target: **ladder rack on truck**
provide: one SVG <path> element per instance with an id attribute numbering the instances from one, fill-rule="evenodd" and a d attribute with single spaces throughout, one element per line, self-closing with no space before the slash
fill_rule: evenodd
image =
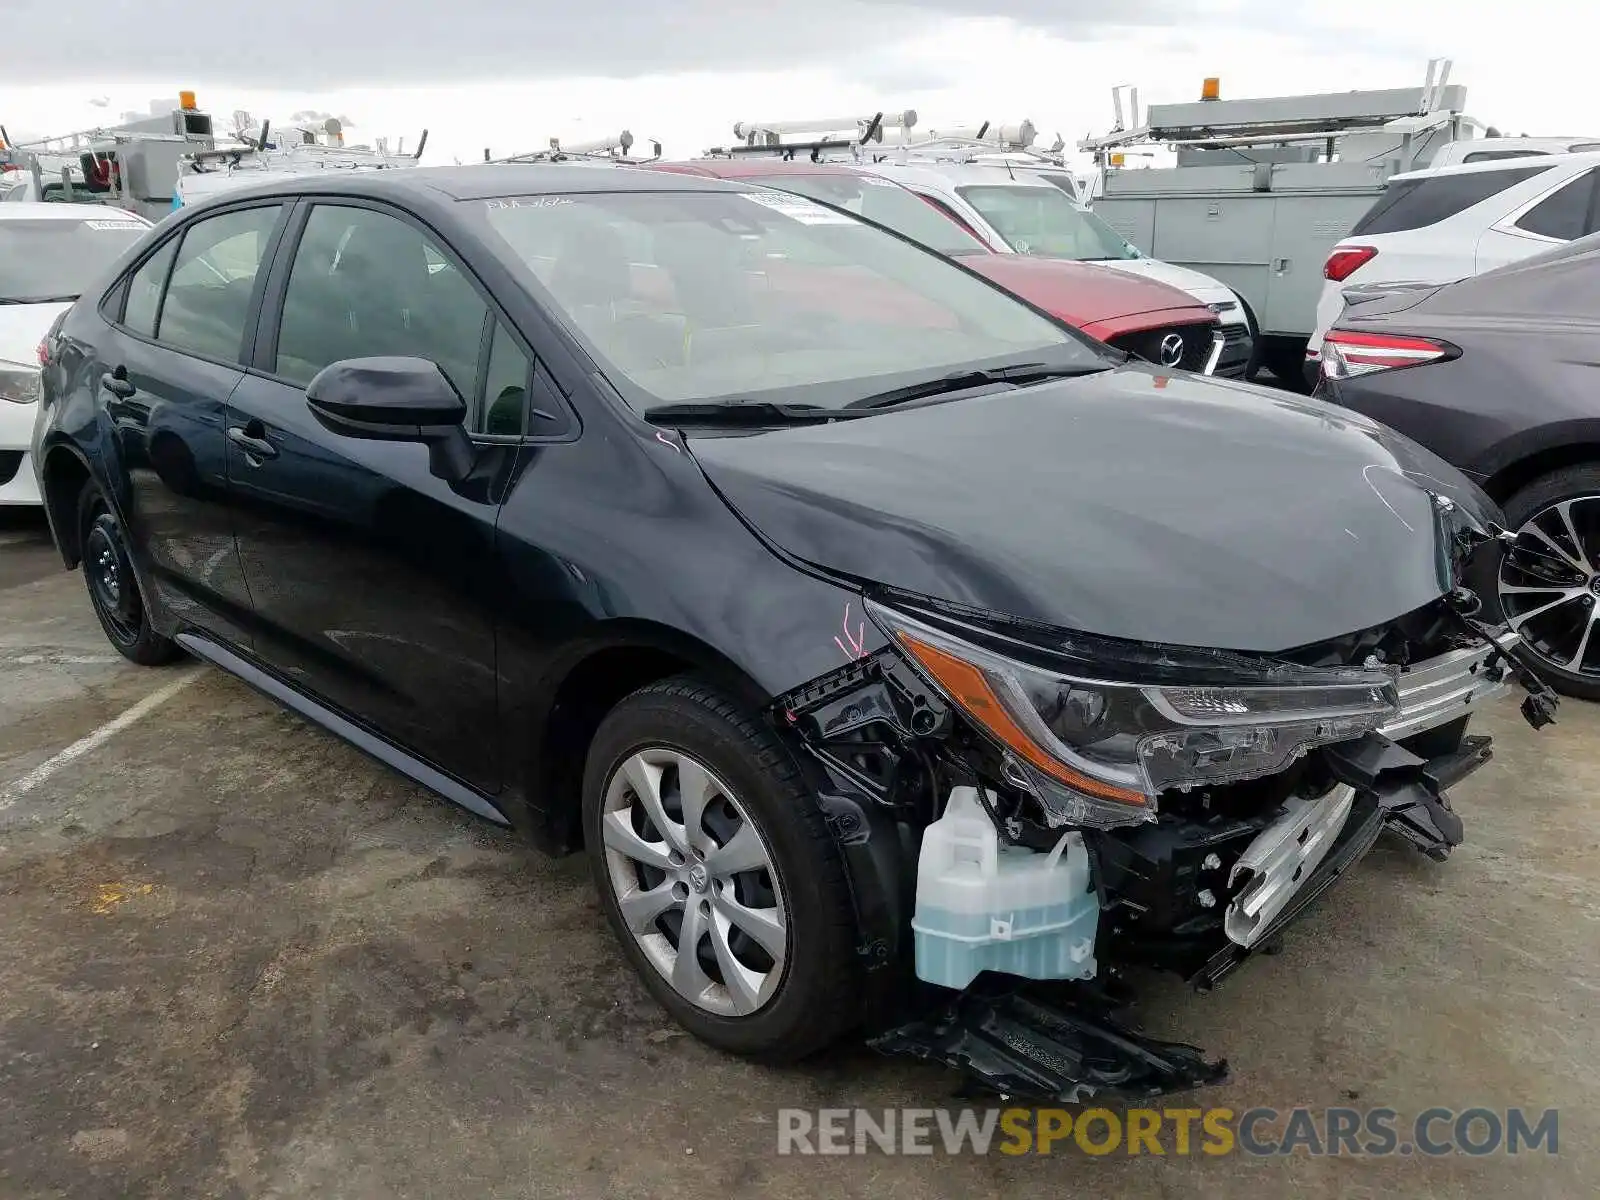
<path id="1" fill-rule="evenodd" d="M 1484 126 L 1464 114 L 1466 88 L 1449 83 L 1450 60 L 1433 59 L 1420 87 L 1222 101 L 1217 79 L 1206 79 L 1199 102 L 1151 105 L 1141 122 L 1136 89 L 1114 89 L 1115 126 L 1107 135 L 1080 140 L 1079 150 L 1093 154 L 1097 170 L 1094 211 L 1121 235 L 1152 257 L 1201 270 L 1222 280 L 1246 298 L 1264 339 L 1263 360 L 1281 378 L 1299 380 L 1306 341 L 1312 333 L 1327 253 L 1367 211 L 1392 174 L 1429 165 L 1442 148 L 1471 137 Z M 1132 168 L 1126 165 L 1129 155 L 1145 155 L 1154 147 L 1176 152 L 1175 166 Z"/>
<path id="2" fill-rule="evenodd" d="M 211 149 L 215 145 L 211 117 L 197 108 L 193 92 L 181 92 L 176 105 L 154 102 L 149 117 L 135 117 L 119 125 L 100 127 L 15 144 L 1 131 L 6 163 L 24 173 L 28 186 L 7 193 L 7 198 L 106 204 L 138 213 L 157 221 L 170 209 L 180 161 L 193 152 Z"/>
<path id="3" fill-rule="evenodd" d="M 641 165 L 659 161 L 662 155 L 661 141 L 654 139 L 646 139 L 651 151 L 649 155 L 635 156 L 630 152 L 637 143 L 633 134 L 625 128 L 619 135 L 568 143 L 557 137 L 549 138 L 548 148 L 493 158 L 488 148 L 484 152 L 484 164 L 578 162 L 605 163 L 615 165 Z"/>
<path id="4" fill-rule="evenodd" d="M 289 126 L 275 132 L 270 121 L 264 121 L 257 130 L 248 113 L 238 112 L 235 118 L 250 128 L 239 131 L 240 144 L 192 152 L 180 162 L 172 203 L 173 209 L 228 189 L 282 175 L 294 176 L 328 170 L 360 170 L 393 169 L 415 166 L 426 148 L 429 130 L 423 129 L 416 150 L 405 154 L 402 141 L 396 151 L 390 152 L 386 138 L 377 138 L 374 145 L 345 145 L 342 123 L 336 118 L 327 118 L 321 126 Z"/>
<path id="5" fill-rule="evenodd" d="M 706 150 L 706 157 L 776 154 L 790 161 L 801 152 L 813 162 L 931 164 L 937 163 L 1003 167 L 1016 171 L 1038 172 L 1078 201 L 1083 197 L 1083 186 L 1064 159 L 1064 142 L 1058 137 L 1050 148 L 1036 147 L 1037 129 L 1029 119 L 1013 123 L 989 121 L 939 129 L 921 129 L 915 109 L 892 113 L 880 112 L 870 116 L 821 118 L 772 122 L 738 121 L 732 127 L 739 144 Z"/>

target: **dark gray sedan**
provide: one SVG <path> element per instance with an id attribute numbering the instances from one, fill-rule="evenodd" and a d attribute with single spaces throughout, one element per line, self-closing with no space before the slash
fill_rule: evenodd
<path id="1" fill-rule="evenodd" d="M 1349 292 L 1345 313 L 1330 334 L 1318 395 L 1385 423 L 1421 443 L 1471 476 L 1504 508 L 1508 529 L 1516 535 L 1504 553 L 1479 556 L 1477 592 L 1533 649 L 1550 684 L 1568 695 L 1600 700 L 1600 278 L 1600 234 L 1508 267 L 1448 285 L 1392 284 Z"/>

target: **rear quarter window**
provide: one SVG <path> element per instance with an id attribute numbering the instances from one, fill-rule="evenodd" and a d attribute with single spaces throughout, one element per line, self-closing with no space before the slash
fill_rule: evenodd
<path id="1" fill-rule="evenodd" d="M 1445 174 L 1391 183 L 1351 232 L 1350 237 L 1365 236 L 1419 229 L 1447 219 L 1525 180 L 1550 169 L 1549 163 L 1497 170 Z"/>

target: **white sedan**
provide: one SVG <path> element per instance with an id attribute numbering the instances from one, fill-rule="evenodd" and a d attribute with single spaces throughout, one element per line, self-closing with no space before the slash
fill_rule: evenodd
<path id="1" fill-rule="evenodd" d="M 28 452 L 39 395 L 39 347 L 52 322 L 65 308 L 151 226 L 146 220 L 130 212 L 101 205 L 48 202 L 8 202 L 0 205 L 0 505 L 38 505 L 40 500 Z"/>

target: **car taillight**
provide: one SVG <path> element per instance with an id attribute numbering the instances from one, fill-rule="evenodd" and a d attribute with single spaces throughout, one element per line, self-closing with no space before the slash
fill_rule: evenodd
<path id="1" fill-rule="evenodd" d="M 1323 374 L 1330 379 L 1345 379 L 1380 371 L 1413 366 L 1457 357 L 1460 350 L 1446 342 L 1414 336 L 1364 333 L 1334 329 L 1324 339 L 1321 358 Z"/>
<path id="2" fill-rule="evenodd" d="M 1328 281 L 1342 282 L 1362 266 L 1378 255 L 1378 249 L 1368 246 L 1336 247 L 1325 262 L 1324 275 Z"/>
<path id="3" fill-rule="evenodd" d="M 44 367 L 49 365 L 49 338 L 48 336 L 40 341 L 36 349 L 37 358 L 40 366 Z"/>

